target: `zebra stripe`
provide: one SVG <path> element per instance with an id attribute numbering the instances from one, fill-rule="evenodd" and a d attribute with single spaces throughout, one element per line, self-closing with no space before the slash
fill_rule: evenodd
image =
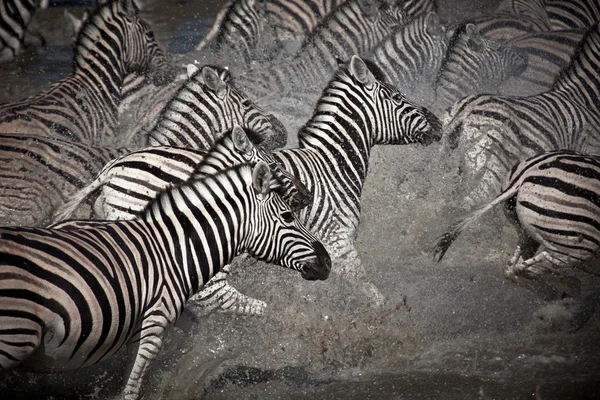
<path id="1" fill-rule="evenodd" d="M 262 162 L 253 169 L 245 165 L 180 186 L 164 193 L 150 206 L 141 220 L 89 223 L 88 227 L 42 228 L 0 228 L 0 249 L 3 262 L 0 266 L 0 319 L 5 329 L 0 334 L 0 366 L 4 371 L 25 362 L 40 370 L 75 369 L 96 363 L 112 355 L 125 344 L 134 347 L 134 362 L 122 394 L 125 399 L 138 399 L 144 373 L 160 349 L 167 329 L 175 323 L 186 303 L 208 280 L 239 253 L 247 252 L 259 259 L 298 271 L 307 280 L 327 279 L 330 269 L 330 259 L 322 244 L 300 224 L 282 198 L 269 187 L 270 169 Z"/>
<path id="2" fill-rule="evenodd" d="M 120 88 L 127 73 L 145 71 L 156 84 L 164 84 L 169 74 L 166 59 L 147 24 L 137 17 L 137 9 L 130 1 L 115 1 L 99 7 L 85 22 L 78 36 L 73 63 L 74 69 L 70 75 L 52 85 L 45 91 L 22 101 L 0 105 L 0 132 L 33 134 L 41 136 L 58 136 L 65 139 L 97 144 L 107 141 L 113 145 L 119 142 L 115 136 L 118 114 L 117 110 L 121 96 Z"/>
<path id="3" fill-rule="evenodd" d="M 514 255 L 505 271 L 505 275 L 519 283 L 521 278 L 538 279 L 543 280 L 551 276 L 556 283 L 556 275 L 562 275 L 555 267 L 579 267 L 588 272 L 600 273 L 583 265 L 588 260 L 593 259 L 600 248 L 600 158 L 570 151 L 562 150 L 551 152 L 545 152 L 516 164 L 506 176 L 501 193 L 488 203 L 454 224 L 439 238 L 435 248 L 435 258 L 440 261 L 449 247 L 467 225 L 471 223 L 498 204 L 504 204 L 506 215 L 515 226 L 519 235 L 519 242 Z M 575 279 L 572 294 L 577 294 L 580 283 Z M 539 248 L 543 248 L 542 252 L 536 255 Z"/>
<path id="4" fill-rule="evenodd" d="M 445 32 L 445 28 L 440 22 L 438 15 L 433 11 L 424 15 L 416 17 L 406 24 L 397 28 L 384 40 L 374 48 L 371 57 L 375 63 L 386 76 L 386 81 L 391 83 L 413 100 L 419 99 L 421 104 L 429 104 L 434 98 L 432 83 L 438 74 L 443 59 L 448 47 L 448 42 Z"/>
<path id="5" fill-rule="evenodd" d="M 586 33 L 568 68 L 562 71 L 552 89 L 537 95 L 525 97 L 480 95 L 467 97 L 455 104 L 448 116 L 445 128 L 451 147 L 457 147 L 460 138 L 463 157 L 461 169 L 465 175 L 464 179 L 471 192 L 466 201 L 485 199 L 498 190 L 505 174 L 515 163 L 541 152 L 560 149 L 566 149 L 594 154 L 600 149 L 600 99 L 600 79 L 596 71 L 600 63 L 600 34 L 598 24 Z"/>
<path id="6" fill-rule="evenodd" d="M 255 164 L 261 161 L 268 163 L 275 177 L 282 187 L 282 196 L 294 210 L 304 207 L 311 197 L 306 188 L 299 181 L 284 170 L 271 155 L 253 144 L 257 134 L 249 130 L 244 131 L 240 126 L 236 125 L 221 136 L 210 149 L 211 159 L 205 160 L 206 150 L 193 149 L 165 146 L 150 147 L 126 154 L 108 163 L 94 180 L 76 194 L 67 202 L 57 209 L 54 215 L 54 223 L 70 218 L 73 213 L 86 198 L 99 191 L 94 208 L 95 216 L 100 219 L 113 220 L 134 219 L 144 210 L 148 203 L 154 199 L 167 188 L 173 185 L 179 185 L 198 175 L 214 173 L 229 167 L 245 163 Z M 204 169 L 198 170 L 200 164 Z"/>
<path id="7" fill-rule="evenodd" d="M 476 25 L 469 23 L 455 30 L 444 58 L 435 82 L 436 108 L 443 111 L 450 107 L 457 101 L 470 94 L 485 93 L 496 93 L 501 83 L 512 76 L 517 76 L 524 71 L 528 63 L 527 53 L 519 48 L 501 41 L 483 37 L 480 33 Z"/>
<path id="8" fill-rule="evenodd" d="M 125 153 L 125 149 L 102 148 L 50 138 L 19 134 L 0 134 L 0 215 L 1 225 L 24 225 L 35 226 L 47 223 L 54 210 L 86 183 L 93 179 L 95 175 L 107 162 Z"/>
<path id="9" fill-rule="evenodd" d="M 48 8 L 48 0 L 2 0 L 0 3 L 0 62 L 10 61 L 19 54 L 28 32 L 27 28 L 37 10 Z"/>
<path id="10" fill-rule="evenodd" d="M 552 29 L 556 30 L 567 29 L 589 28 L 595 24 L 600 20 L 600 5 L 597 0 L 545 0 L 547 12 L 552 25 Z"/>
<path id="11" fill-rule="evenodd" d="M 394 27 L 402 24 L 405 20 L 404 14 L 401 9 L 395 6 L 380 5 L 379 0 L 349 0 L 326 18 L 313 32 L 307 39 L 292 61 L 268 68 L 262 68 L 250 71 L 242 76 L 236 77 L 235 85 L 259 98 L 288 91 L 293 88 L 322 87 L 325 77 L 330 76 L 337 68 L 337 59 L 349 59 L 354 55 L 365 56 L 382 40 L 389 35 Z"/>
<path id="12" fill-rule="evenodd" d="M 570 30 L 566 31 L 558 31 L 542 32 L 523 35 L 508 42 L 508 44 L 522 49 L 527 53 L 528 59 L 527 67 L 520 75 L 509 78 L 501 88 L 502 93 L 522 96 L 537 94 L 551 89 L 561 70 L 566 69 L 584 35 L 585 31 L 579 30 Z"/>

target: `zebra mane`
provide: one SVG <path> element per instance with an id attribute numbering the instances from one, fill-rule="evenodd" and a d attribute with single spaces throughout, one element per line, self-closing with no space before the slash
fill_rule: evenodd
<path id="1" fill-rule="evenodd" d="M 581 40 L 576 47 L 567 67 L 561 70 L 555 80 L 552 89 L 556 89 L 567 84 L 573 78 L 578 76 L 576 69 L 576 65 L 580 62 L 580 58 L 583 56 L 590 58 L 588 52 L 596 53 L 595 54 L 596 59 L 600 58 L 600 48 L 594 48 L 593 43 L 594 40 L 600 43 L 600 22 L 598 22 L 588 29 L 584 34 Z"/>
<path id="2" fill-rule="evenodd" d="M 464 22 L 454 28 L 451 36 L 448 41 L 448 46 L 445 54 L 440 65 L 439 71 L 444 71 L 449 60 L 449 56 L 456 45 L 458 45 L 460 37 L 464 34 L 466 34 L 466 27 L 470 22 Z M 439 81 L 439 75 L 438 78 Z"/>
<path id="3" fill-rule="evenodd" d="M 80 55 L 80 50 L 85 46 L 82 41 L 89 31 L 100 28 L 101 26 L 100 22 L 105 21 L 108 16 L 121 14 L 124 15 L 137 15 L 138 11 L 137 6 L 133 0 L 109 0 L 108 2 L 95 8 L 86 19 L 82 22 L 82 26 L 79 28 L 73 48 L 74 53 L 73 62 L 73 67 L 75 68 L 77 60 Z"/>

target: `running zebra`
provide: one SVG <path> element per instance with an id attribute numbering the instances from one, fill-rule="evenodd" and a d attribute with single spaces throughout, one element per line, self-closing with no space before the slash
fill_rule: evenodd
<path id="1" fill-rule="evenodd" d="M 236 126 L 222 136 L 210 150 L 207 158 L 207 152 L 202 150 L 161 146 L 139 150 L 125 155 L 109 163 L 91 183 L 77 193 L 67 202 L 56 210 L 54 217 L 54 223 L 69 219 L 84 200 L 96 192 L 100 192 L 96 199 L 94 209 L 96 217 L 103 220 L 131 220 L 137 218 L 151 202 L 163 191 L 172 186 L 180 185 L 193 178 L 213 174 L 234 166 L 247 163 L 254 165 L 262 161 L 269 165 L 282 197 L 290 206 L 293 212 L 303 208 L 312 200 L 312 195 L 300 181 L 285 171 L 273 157 L 260 148 L 253 145 L 254 132 Z M 262 314 L 266 306 L 264 302 L 244 295 L 228 284 L 226 278 L 229 271 L 228 266 L 207 284 L 207 289 L 199 292 L 195 297 L 195 302 L 202 306 L 213 308 L 218 306 L 225 310 L 248 315 L 257 315 Z"/>
<path id="2" fill-rule="evenodd" d="M 196 49 L 201 51 L 209 45 L 214 39 L 218 48 L 237 58 L 241 59 L 243 65 L 249 65 L 253 61 L 273 60 L 280 56 L 289 57 L 297 53 L 304 41 L 319 24 L 338 8 L 348 1 L 344 0 L 272 0 L 268 1 L 252 0 L 236 0 L 229 3 L 217 17 L 212 28 Z M 435 0 L 409 0 L 398 3 L 409 19 L 437 10 Z M 367 0 L 358 1 L 367 4 Z"/>
<path id="3" fill-rule="evenodd" d="M 385 39 L 374 48 L 370 57 L 381 70 L 385 76 L 387 81 L 395 86 L 413 100 L 418 101 L 422 104 L 430 104 L 434 98 L 432 83 L 435 79 L 441 67 L 442 61 L 448 49 L 448 42 L 445 31 L 436 12 L 432 11 L 424 15 L 418 16 L 407 23 L 397 28 Z"/>
<path id="4" fill-rule="evenodd" d="M 570 61 L 583 37 L 585 30 L 565 30 L 561 31 L 554 31 L 533 33 L 522 35 L 506 43 L 519 48 L 527 53 L 528 60 L 526 69 L 521 73 L 508 79 L 501 87 L 500 92 L 504 94 L 524 96 L 538 94 L 551 89 L 560 72 L 568 67 Z"/>
<path id="5" fill-rule="evenodd" d="M 348 64 L 340 66 L 324 90 L 311 117 L 298 133 L 299 148 L 284 149 L 273 153 L 274 157 L 290 172 L 304 183 L 313 194 L 313 202 L 299 212 L 299 219 L 326 244 L 329 252 L 338 263 L 337 270 L 354 282 L 362 282 L 375 303 L 383 301 L 377 289 L 366 279 L 354 243 L 360 219 L 360 198 L 367 174 L 371 149 L 375 144 L 405 144 L 418 143 L 428 145 L 441 139 L 441 125 L 439 120 L 425 108 L 413 105 L 394 87 L 376 79 L 363 60 L 357 56 L 353 56 Z"/>
<path id="6" fill-rule="evenodd" d="M 260 163 L 253 168 L 243 165 L 183 185 L 165 192 L 149 205 L 142 218 L 130 221 L 87 221 L 85 226 L 69 225 L 54 229 L 13 227 L 1 229 L 0 302 L 2 329 L 0 333 L 0 369 L 6 370 L 21 366 L 42 372 L 79 369 L 105 360 L 125 345 L 132 350 L 133 360 L 122 395 L 124 399 L 134 400 L 140 397 L 142 380 L 150 364 L 161 348 L 166 331 L 176 322 L 188 300 L 225 265 L 240 253 L 247 252 L 258 259 L 298 271 L 307 280 L 324 280 L 329 276 L 331 261 L 325 248 L 299 221 L 271 183 L 271 172 L 266 164 Z"/>
<path id="7" fill-rule="evenodd" d="M 0 132 L 17 133 L 55 137 L 97 145 L 105 143 L 116 144 L 115 131 L 118 121 L 118 108 L 121 97 L 121 88 L 126 74 L 136 72 L 146 73 L 154 83 L 163 84 L 169 79 L 171 72 L 166 59 L 147 23 L 137 17 L 137 9 L 131 0 L 114 0 L 109 3 L 96 9 L 85 22 L 78 36 L 74 51 L 73 72 L 41 93 L 19 102 L 5 104 L 0 106 Z"/>
<path id="8" fill-rule="evenodd" d="M 28 27 L 36 11 L 47 8 L 49 4 L 49 0 L 2 0 L 0 3 L 0 62 L 10 61 L 19 54 L 26 38 L 26 36 L 29 32 Z"/>
<path id="9" fill-rule="evenodd" d="M 557 295 L 561 296 L 563 291 L 572 296 L 579 296 L 580 284 L 579 279 L 565 276 L 560 270 L 567 271 L 574 266 L 599 275 L 600 271 L 591 269 L 585 265 L 586 261 L 593 259 L 600 248 L 600 157 L 562 150 L 542 153 L 519 163 L 513 167 L 503 183 L 502 190 L 492 201 L 474 211 L 451 226 L 444 235 L 439 238 L 435 248 L 435 259 L 439 262 L 458 235 L 470 224 L 497 205 L 503 203 L 506 215 L 517 229 L 519 239 L 517 249 L 504 271 L 506 277 L 518 283 L 541 290 L 541 294 L 550 297 Z"/>
<path id="10" fill-rule="evenodd" d="M 260 99 L 275 94 L 281 94 L 296 88 L 304 90 L 323 86 L 325 77 L 330 76 L 337 68 L 337 59 L 349 59 L 352 55 L 365 56 L 382 40 L 390 34 L 393 28 L 402 24 L 406 19 L 402 10 L 395 5 L 390 6 L 377 0 L 349 0 L 326 18 L 307 39 L 293 60 L 268 68 L 262 68 L 251 70 L 244 75 L 236 76 L 234 84 L 238 87 Z"/>
<path id="11" fill-rule="evenodd" d="M 596 0 L 545 0 L 547 12 L 553 29 L 556 30 L 571 29 L 588 28 L 600 21 L 600 3 Z"/>
<path id="12" fill-rule="evenodd" d="M 94 179 L 96 173 L 109 161 L 126 153 L 127 149 L 107 148 L 99 147 L 52 138 L 20 134 L 0 134 L 0 205 L 0 225 L 18 225 L 35 226 L 47 224 L 56 208 L 88 182 Z"/>
<path id="13" fill-rule="evenodd" d="M 500 85 L 510 77 L 519 75 L 526 69 L 528 62 L 527 53 L 519 48 L 495 39 L 485 37 L 481 35 L 476 25 L 467 23 L 454 31 L 434 84 L 435 89 L 436 109 L 443 111 L 452 106 L 455 102 L 468 95 L 482 93 L 497 93 Z"/>
<path id="14" fill-rule="evenodd" d="M 586 33 L 567 69 L 562 71 L 551 90 L 529 97 L 479 95 L 467 97 L 456 103 L 449 113 L 445 127 L 451 147 L 461 146 L 461 171 L 470 193 L 466 198 L 466 202 L 482 202 L 498 191 L 503 178 L 514 164 L 541 152 L 562 149 L 566 149 L 593 154 L 600 150 L 600 78 L 597 72 L 600 58 L 600 32 L 597 24 Z"/>

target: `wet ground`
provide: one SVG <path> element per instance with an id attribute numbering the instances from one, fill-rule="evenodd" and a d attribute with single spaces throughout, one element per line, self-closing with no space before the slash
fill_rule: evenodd
<path id="1" fill-rule="evenodd" d="M 533 399 L 600 399 L 600 313 L 596 312 L 582 329 L 571 333 L 572 314 L 578 305 L 570 300 L 547 302 L 504 279 L 501 271 L 516 245 L 516 234 L 498 210 L 464 232 L 439 265 L 433 262 L 430 250 L 436 237 L 465 210 L 460 203 L 460 181 L 456 172 L 457 155 L 445 153 L 441 143 L 430 146 L 377 147 L 373 150 L 369 174 L 363 196 L 363 212 L 357 247 L 370 277 L 388 299 L 384 307 L 374 307 L 351 285 L 334 274 L 325 282 L 306 282 L 290 271 L 258 263 L 235 269 L 230 280 L 238 290 L 269 303 L 267 315 L 262 318 L 238 316 L 192 309 L 196 317 L 185 319 L 169 336 L 144 385 L 145 399 Z M 0 378 L 0 398 L 10 399 L 77 399 L 110 398 L 118 394 L 121 388 L 125 351 L 106 362 L 74 373 L 55 375 L 11 373 Z M 13 65 L 0 65 L 1 100 L 13 100 L 38 91 L 71 70 L 67 28 L 62 25 L 48 34 L 48 49 L 27 50 Z M 188 52 L 207 29 L 217 9 L 197 3 L 158 1 L 152 1 L 143 13 L 171 52 Z M 310 114 L 311 104 L 295 104 L 293 99 L 284 99 L 271 107 L 286 124 L 292 136 Z M 487 12 L 493 2 L 479 3 L 440 1 L 440 14 L 447 20 Z M 582 274 L 584 296 L 600 289 L 600 279 Z M 61 21 L 63 9 L 50 9 L 46 21 Z"/>

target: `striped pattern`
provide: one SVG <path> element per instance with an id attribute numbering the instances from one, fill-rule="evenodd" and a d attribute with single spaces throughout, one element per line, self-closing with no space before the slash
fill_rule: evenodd
<path id="1" fill-rule="evenodd" d="M 307 39 L 292 61 L 276 65 L 270 68 L 262 68 L 250 71 L 244 75 L 236 78 L 235 85 L 259 98 L 288 91 L 294 88 L 306 89 L 313 87 L 321 88 L 325 81 L 337 68 L 337 59 L 349 60 L 352 55 L 365 56 L 382 40 L 390 34 L 393 28 L 402 24 L 406 19 L 402 10 L 395 6 L 380 5 L 379 0 L 350 0 L 327 17 L 313 32 Z"/>
<path id="2" fill-rule="evenodd" d="M 48 8 L 48 0 L 2 0 L 0 3 L 0 62 L 10 61 L 19 54 L 23 45 L 28 32 L 27 28 L 37 10 Z"/>
<path id="3" fill-rule="evenodd" d="M 528 59 L 526 52 L 516 47 L 498 40 L 487 38 L 482 36 L 475 25 L 468 23 L 457 29 L 452 37 L 435 82 L 436 96 L 436 107 L 441 110 L 445 110 L 459 100 L 467 95 L 481 93 L 496 93 L 500 84 L 510 77 L 519 75 L 527 67 Z"/>
<path id="4" fill-rule="evenodd" d="M 117 110 L 121 97 L 121 87 L 126 74 L 134 72 L 146 72 L 155 83 L 164 83 L 170 74 L 166 59 L 147 24 L 137 17 L 137 10 L 131 1 L 115 1 L 100 7 L 85 21 L 78 36 L 73 63 L 73 72 L 41 93 L 19 102 L 5 104 L 0 106 L 0 132 L 21 133 L 55 137 L 92 144 L 119 143 L 118 138 L 114 137 L 118 115 Z"/>
<path id="5" fill-rule="evenodd" d="M 244 163 L 255 164 L 262 160 L 270 165 L 273 174 L 282 187 L 282 196 L 294 210 L 305 206 L 311 196 L 302 183 L 285 171 L 270 154 L 252 144 L 257 134 L 249 130 L 244 131 L 240 126 L 236 125 L 221 136 L 211 148 L 211 159 L 205 161 L 206 150 L 164 146 L 151 147 L 134 151 L 112 161 L 106 165 L 93 181 L 88 184 L 55 212 L 54 223 L 70 218 L 74 212 L 86 198 L 99 191 L 94 208 L 95 216 L 100 219 L 109 220 L 135 219 L 149 203 L 168 187 L 186 182 L 193 176 L 214 173 L 220 170 Z M 204 169 L 198 170 L 200 164 Z"/>
<path id="6" fill-rule="evenodd" d="M 600 148 L 600 96 L 600 79 L 596 71 L 600 63 L 600 33 L 597 25 L 587 32 L 568 68 L 562 72 L 551 90 L 534 96 L 522 97 L 478 95 L 468 97 L 458 102 L 450 111 L 445 128 L 451 146 L 457 147 L 460 138 L 461 151 L 464 155 L 461 168 L 470 191 L 467 201 L 479 202 L 496 193 L 507 171 L 516 163 L 541 152 L 559 149 L 566 149 L 595 154 Z"/>
<path id="7" fill-rule="evenodd" d="M 504 182 L 501 193 L 490 202 L 470 214 L 450 227 L 444 235 L 438 239 L 435 249 L 435 258 L 440 261 L 449 247 L 466 226 L 470 224 L 498 204 L 504 204 L 507 216 L 517 229 L 519 236 L 519 241 L 515 254 L 506 268 L 505 275 L 519 283 L 525 278 L 538 279 L 552 278 L 552 284 L 557 282 L 556 276 L 562 274 L 555 268 L 580 267 L 587 270 L 583 263 L 595 257 L 600 247 L 600 159 L 594 156 L 563 150 L 539 154 L 521 162 L 513 167 Z M 579 288 L 577 281 L 574 286 L 576 293 Z M 543 251 L 536 255 L 540 247 Z"/>
<path id="8" fill-rule="evenodd" d="M 600 3 L 596 0 L 545 0 L 547 12 L 553 29 L 557 30 L 566 29 L 588 28 L 592 26 L 600 20 Z"/>
<path id="9" fill-rule="evenodd" d="M 144 373 L 161 348 L 165 331 L 175 323 L 187 301 L 215 274 L 238 254 L 247 252 L 259 259 L 299 271 L 306 280 L 326 279 L 330 269 L 330 259 L 320 242 L 300 224 L 284 201 L 270 186 L 270 169 L 262 162 L 253 169 L 245 165 L 192 182 L 164 193 L 148 209 L 143 218 L 130 221 L 88 223 L 86 227 L 66 225 L 62 228 L 1 228 L 0 253 L 3 261 L 0 267 L 0 320 L 4 329 L 0 332 L 0 367 L 4 370 L 13 368 L 25 361 L 41 370 L 75 369 L 96 363 L 112 355 L 126 344 L 133 348 L 133 363 L 122 396 L 129 400 L 138 398 Z"/>
<path id="10" fill-rule="evenodd" d="M 94 178 L 96 173 L 109 161 L 125 153 L 125 149 L 104 148 L 50 138 L 19 134 L 0 134 L 0 206 L 0 225 L 24 225 L 33 226 L 42 225 L 48 222 L 54 210 L 85 184 Z"/>
<path id="11" fill-rule="evenodd" d="M 418 16 L 406 24 L 396 28 L 389 36 L 375 47 L 370 57 L 386 76 L 386 80 L 395 86 L 413 100 L 421 98 L 423 104 L 430 104 L 434 97 L 432 82 L 434 82 L 441 67 L 441 63 L 448 48 L 448 43 L 444 27 L 440 22 L 438 15 L 433 11 L 424 15 Z"/>
<path id="12" fill-rule="evenodd" d="M 551 89 L 560 72 L 568 67 L 570 61 L 583 37 L 585 30 L 566 30 L 564 31 L 554 31 L 526 34 L 509 41 L 508 44 L 519 48 L 526 52 L 528 57 L 527 67 L 520 75 L 509 78 L 502 88 L 503 93 L 518 95 L 534 95 Z"/>

